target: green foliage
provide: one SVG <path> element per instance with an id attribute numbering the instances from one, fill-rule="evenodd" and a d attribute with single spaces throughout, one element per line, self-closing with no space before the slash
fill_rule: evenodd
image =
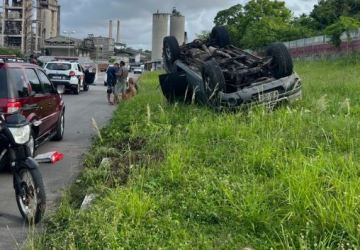
<path id="1" fill-rule="evenodd" d="M 302 14 L 298 17 L 293 17 L 291 12 L 285 5 L 285 1 L 257 0 L 251 0 L 244 7 L 240 4 L 235 5 L 225 10 L 220 11 L 214 19 L 215 25 L 225 25 L 228 29 L 233 43 L 240 47 L 257 49 L 276 41 L 289 41 L 316 35 L 326 34 L 330 36 L 332 43 L 336 46 L 340 46 L 341 42 L 340 36 L 346 31 L 349 39 L 349 31 L 359 28 L 360 12 L 360 0 L 320 0 L 309 15 Z"/>
<path id="2" fill-rule="evenodd" d="M 21 57 L 23 56 L 21 52 L 22 51 L 17 50 L 17 49 L 1 48 L 0 49 L 0 55 L 15 55 L 20 58 Z"/>
<path id="3" fill-rule="evenodd" d="M 198 39 L 205 42 L 208 41 L 210 34 L 210 32 L 208 31 L 203 31 L 199 34 L 196 34 L 197 39 Z"/>
<path id="4" fill-rule="evenodd" d="M 340 47 L 342 40 L 341 42 L 341 37 L 344 32 L 346 33 L 348 41 L 350 41 L 350 32 L 360 27 L 360 23 L 359 21 L 355 19 L 350 17 L 340 16 L 339 20 L 336 22 L 332 24 L 325 29 L 325 33 L 331 37 L 331 41 L 336 47 Z"/>
<path id="5" fill-rule="evenodd" d="M 244 16 L 243 13 L 243 7 L 241 4 L 237 4 L 229 8 L 230 9 L 223 10 L 219 12 L 218 13 L 214 20 L 214 22 L 217 26 L 232 25 L 241 25 L 241 21 Z"/>
<path id="6" fill-rule="evenodd" d="M 268 44 L 277 41 L 283 41 L 295 39 L 302 37 L 311 35 L 312 34 L 311 30 L 306 27 L 301 26 L 298 22 L 293 21 L 291 11 L 285 6 L 285 2 L 281 1 L 261 0 L 251 0 L 244 6 L 239 4 L 231 7 L 218 13 L 214 20 L 215 25 L 225 25 L 228 29 L 233 43 L 239 47 L 250 48 L 254 49 L 263 47 Z"/>
<path id="7" fill-rule="evenodd" d="M 309 16 L 314 20 L 314 28 L 315 28 L 321 31 L 325 29 L 329 26 L 338 22 L 341 16 L 346 16 L 354 18 L 359 20 L 360 6 L 360 1 L 356 0 L 320 0 L 317 5 L 315 5 L 313 10 Z"/>
<path id="8" fill-rule="evenodd" d="M 33 249 L 241 249 L 246 246 L 256 249 L 358 249 L 360 245 L 359 205 L 360 197 L 360 146 L 360 113 L 359 56 L 332 61 L 298 62 L 295 67 L 303 80 L 304 99 L 297 104 L 282 107 L 271 112 L 258 107 L 248 112 L 230 113 L 216 113 L 203 107 L 182 104 L 170 105 L 166 103 L 158 86 L 157 73 L 146 74 L 141 80 L 142 91 L 137 97 L 120 105 L 115 113 L 110 125 L 102 131 L 103 143 L 97 142 L 86 158 L 84 172 L 72 194 L 94 192 L 100 195 L 89 210 L 79 211 L 77 202 L 73 202 L 73 196 L 64 198 L 61 202 L 57 213 L 48 220 L 45 230 L 35 242 Z M 119 159 L 119 166 L 128 166 L 130 170 L 128 183 L 113 182 L 118 178 L 113 168 L 99 167 L 101 156 Z"/>

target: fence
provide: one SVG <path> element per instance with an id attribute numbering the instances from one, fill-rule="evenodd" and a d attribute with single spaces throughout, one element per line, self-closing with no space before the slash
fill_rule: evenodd
<path id="1" fill-rule="evenodd" d="M 360 28 L 349 33 L 350 42 L 345 32 L 341 37 L 342 42 L 339 48 L 336 47 L 330 43 L 330 37 L 326 36 L 318 36 L 309 38 L 294 40 L 295 41 L 284 42 L 291 54 L 294 58 L 305 57 L 322 56 L 338 54 L 344 54 L 352 52 L 360 52 Z"/>

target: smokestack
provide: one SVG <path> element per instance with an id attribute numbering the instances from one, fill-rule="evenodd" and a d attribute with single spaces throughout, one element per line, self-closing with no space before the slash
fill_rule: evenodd
<path id="1" fill-rule="evenodd" d="M 119 43 L 120 41 L 120 20 L 117 20 L 117 29 L 116 38 L 116 42 Z"/>
<path id="2" fill-rule="evenodd" d="M 113 28 L 113 24 L 111 19 L 109 22 L 109 36 L 110 40 L 112 38 Z"/>

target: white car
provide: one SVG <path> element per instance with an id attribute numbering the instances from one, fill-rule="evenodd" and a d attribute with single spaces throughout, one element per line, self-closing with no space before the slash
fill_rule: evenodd
<path id="1" fill-rule="evenodd" d="M 141 74 L 140 75 L 143 73 L 143 69 L 139 67 L 140 68 L 135 68 L 134 67 L 133 72 L 136 76 L 137 75 Z"/>
<path id="2" fill-rule="evenodd" d="M 80 64 L 76 62 L 62 61 L 54 61 L 46 63 L 44 67 L 46 73 L 52 82 L 56 86 L 54 87 L 60 86 L 64 86 L 68 90 L 72 90 L 75 94 L 79 94 L 81 90 L 88 91 L 89 87 L 84 80 L 84 70 Z"/>

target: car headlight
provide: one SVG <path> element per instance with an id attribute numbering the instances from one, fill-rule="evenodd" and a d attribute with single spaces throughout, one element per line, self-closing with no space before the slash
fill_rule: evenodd
<path id="1" fill-rule="evenodd" d="M 26 144 L 30 139 L 31 130 L 30 125 L 25 125 L 27 126 L 19 127 L 9 127 L 10 132 L 11 132 L 16 144 Z"/>

